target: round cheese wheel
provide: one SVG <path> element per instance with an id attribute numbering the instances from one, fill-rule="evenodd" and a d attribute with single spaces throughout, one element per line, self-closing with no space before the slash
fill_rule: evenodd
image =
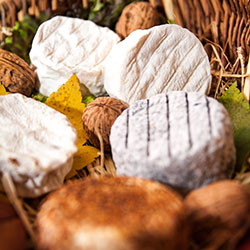
<path id="1" fill-rule="evenodd" d="M 53 109 L 42 103 L 26 97 L 20 94 L 11 94 L 0 97 L 0 172 L 4 173 L 8 171 L 16 185 L 17 191 L 20 196 L 27 197 L 35 197 L 57 188 L 63 183 L 64 178 L 71 168 L 73 160 L 73 155 L 77 150 L 75 145 L 77 137 L 75 130 L 72 126 L 67 117 Z"/>
<path id="2" fill-rule="evenodd" d="M 97 95 L 105 93 L 103 79 L 103 62 L 112 48 L 120 39 L 118 35 L 110 29 L 96 25 L 94 22 L 77 18 L 73 18 L 61 16 L 56 16 L 40 25 L 32 43 L 30 54 L 31 63 L 37 68 L 36 70 L 40 83 L 40 87 L 39 91 L 43 94 L 47 96 L 54 92 L 71 77 L 74 72 L 82 83 L 87 87 L 92 94 Z M 84 89 L 82 84 L 81 88 Z"/>
<path id="3" fill-rule="evenodd" d="M 100 179 L 90 178 L 73 182 L 67 184 L 50 195 L 43 204 L 38 214 L 36 223 L 38 231 L 38 249 L 57 250 L 83 250 L 87 249 L 96 250 L 142 250 L 149 249 L 160 250 L 165 249 L 172 250 L 188 248 L 188 230 L 183 203 L 179 195 L 167 188 L 163 185 L 152 181 L 134 178 L 124 178 L 105 177 Z"/>
<path id="4" fill-rule="evenodd" d="M 167 94 L 160 94 L 148 99 L 138 101 L 133 104 L 118 117 L 111 129 L 110 140 L 113 158 L 119 175 L 125 175 L 142 177 L 157 180 L 171 185 L 184 191 L 200 187 L 214 181 L 230 177 L 235 160 L 235 149 L 233 139 L 233 134 L 229 116 L 223 105 L 214 99 L 202 94 L 195 92 L 189 93 L 181 91 L 174 91 Z"/>
<path id="5" fill-rule="evenodd" d="M 137 30 L 131 33 L 126 39 L 114 46 L 105 63 L 104 87 L 110 96 L 123 100 L 131 104 L 137 100 L 148 98 L 160 93 L 165 93 L 176 90 L 182 90 L 190 92 L 196 91 L 203 93 L 208 93 L 210 89 L 211 81 L 210 63 L 207 55 L 199 39 L 191 32 L 177 25 L 167 24 L 153 27 L 147 30 Z"/>

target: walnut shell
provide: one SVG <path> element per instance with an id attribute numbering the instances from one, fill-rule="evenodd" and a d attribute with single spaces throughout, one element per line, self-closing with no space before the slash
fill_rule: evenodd
<path id="1" fill-rule="evenodd" d="M 160 24 L 159 14 L 157 12 L 148 2 L 135 2 L 126 6 L 123 11 L 116 25 L 115 29 L 118 34 L 123 38 L 125 38 L 132 32 L 138 29 L 147 29 L 159 24 Z"/>
<path id="2" fill-rule="evenodd" d="M 108 97 L 99 97 L 92 102 L 87 105 L 83 112 L 82 120 L 83 124 L 83 127 L 87 134 L 89 138 L 90 143 L 99 148 L 100 147 L 100 143 L 98 138 L 97 133 L 95 128 L 97 128 L 103 139 L 104 145 L 104 151 L 110 151 L 110 144 L 109 140 L 110 132 L 112 126 L 117 117 L 127 108 L 128 108 L 128 104 L 120 100 L 114 98 Z"/>
<path id="3" fill-rule="evenodd" d="M 192 238 L 199 249 L 218 249 L 234 249 L 239 240 L 244 236 L 250 225 L 250 191 L 248 186 L 239 183 L 235 181 L 226 181 L 216 182 L 203 188 L 192 191 L 186 198 L 184 202 L 186 207 L 190 222 L 192 234 Z"/>
<path id="4" fill-rule="evenodd" d="M 5 50 L 1 49 L 0 50 L 0 82 L 6 87 L 8 91 L 16 93 L 20 93 L 27 96 L 30 96 L 36 84 L 35 77 L 34 73 L 29 66 L 23 59 L 18 56 L 17 55 Z"/>

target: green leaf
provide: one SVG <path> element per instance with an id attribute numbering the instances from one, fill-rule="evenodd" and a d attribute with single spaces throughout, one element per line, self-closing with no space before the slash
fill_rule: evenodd
<path id="1" fill-rule="evenodd" d="M 13 44 L 12 48 L 13 47 L 14 48 L 18 48 L 16 49 L 22 50 L 23 48 L 24 47 L 20 44 L 17 43 Z"/>
<path id="2" fill-rule="evenodd" d="M 104 6 L 103 2 L 102 4 L 99 0 L 97 0 L 92 10 L 92 11 L 97 12 L 101 10 Z"/>
<path id="3" fill-rule="evenodd" d="M 12 37 L 6 37 L 5 40 L 5 44 L 12 44 L 13 40 Z"/>
<path id="4" fill-rule="evenodd" d="M 101 11 L 104 6 L 104 3 L 101 3 L 100 0 L 95 0 L 93 5 L 90 10 L 90 12 L 88 18 L 90 20 L 92 20 L 97 14 L 97 13 Z"/>
<path id="5" fill-rule="evenodd" d="M 15 31 L 19 29 L 20 25 L 20 22 L 16 22 L 14 28 L 13 26 L 13 30 L 15 30 Z"/>
<path id="6" fill-rule="evenodd" d="M 33 100 L 34 99 L 41 102 L 45 103 L 48 97 L 41 94 L 42 93 L 37 93 L 37 94 L 33 96 Z"/>
<path id="7" fill-rule="evenodd" d="M 96 15 L 94 12 L 90 12 L 89 16 L 88 17 L 89 20 L 92 20 Z"/>
<path id="8" fill-rule="evenodd" d="M 236 82 L 218 99 L 225 107 L 229 113 L 232 123 L 234 134 L 234 141 L 236 148 L 237 153 L 236 170 L 240 172 L 244 166 L 246 160 L 250 153 L 250 110 L 249 103 L 245 101 L 243 95 L 237 87 L 237 83 Z"/>
<path id="9" fill-rule="evenodd" d="M 19 33 L 21 37 L 21 38 L 26 39 L 28 36 L 27 32 L 21 29 L 20 28 Z"/>
<path id="10" fill-rule="evenodd" d="M 175 21 L 173 20 L 168 20 L 168 23 L 171 24 L 175 24 Z"/>
<path id="11" fill-rule="evenodd" d="M 91 95 L 83 97 L 82 102 L 86 105 L 95 100 L 95 97 Z"/>

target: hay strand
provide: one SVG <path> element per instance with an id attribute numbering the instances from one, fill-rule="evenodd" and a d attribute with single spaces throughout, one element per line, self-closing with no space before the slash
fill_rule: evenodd
<path id="1" fill-rule="evenodd" d="M 248 102 L 250 98 L 250 62 L 247 66 L 247 72 L 245 66 L 245 60 L 242 49 L 241 47 L 238 47 L 237 52 L 238 56 L 234 63 L 230 62 L 225 52 L 220 45 L 205 39 L 207 43 L 206 42 L 205 48 L 211 48 L 212 52 L 210 57 L 211 73 L 213 77 L 213 82 L 216 82 L 215 89 L 213 97 L 217 99 L 221 96 L 228 87 L 234 82 L 240 80 L 241 84 L 241 91 Z M 236 73 L 236 69 L 238 64 L 240 64 L 240 73 Z M 224 58 L 224 64 L 223 60 Z"/>
<path id="2" fill-rule="evenodd" d="M 241 68 L 241 77 L 242 75 L 241 80 L 241 89 L 245 88 L 244 87 L 244 76 L 243 76 L 245 73 L 245 67 L 244 58 L 242 52 L 242 48 L 240 47 L 238 47 L 237 50 L 238 57 L 240 62 Z"/>
<path id="3" fill-rule="evenodd" d="M 169 20 L 174 20 L 175 18 L 174 12 L 174 8 L 173 1 L 171 0 L 162 0 L 163 5 L 164 9 L 166 15 Z"/>
<path id="4" fill-rule="evenodd" d="M 88 0 L 82 0 L 82 4 L 84 9 L 87 9 L 88 7 Z"/>
<path id="5" fill-rule="evenodd" d="M 95 130 L 100 143 L 100 150 L 101 162 L 101 166 L 99 167 L 103 168 L 104 166 L 104 145 L 102 136 L 98 128 L 98 127 L 96 123 Z"/>
<path id="6" fill-rule="evenodd" d="M 247 66 L 247 70 L 245 78 L 245 80 L 243 88 L 243 94 L 245 98 L 249 103 L 250 99 L 250 56 L 248 62 Z"/>

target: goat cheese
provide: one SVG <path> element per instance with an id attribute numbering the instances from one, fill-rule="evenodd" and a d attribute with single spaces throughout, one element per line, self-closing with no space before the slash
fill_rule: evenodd
<path id="1" fill-rule="evenodd" d="M 73 159 L 73 154 L 78 150 L 75 144 L 77 138 L 76 133 L 70 122 L 68 121 L 67 117 L 44 104 L 19 94 L 12 94 L 10 95 L 0 96 L 0 173 L 9 172 L 14 181 L 19 195 L 23 197 L 36 197 L 59 187 L 63 183 L 65 175 L 71 170 Z"/>
<path id="2" fill-rule="evenodd" d="M 235 150 L 230 118 L 224 107 L 216 100 L 205 95 L 195 92 L 189 93 L 182 91 L 174 91 L 167 94 L 160 94 L 148 99 L 138 101 L 133 104 L 121 114 L 114 123 L 111 129 L 110 141 L 111 145 L 113 159 L 117 168 L 117 174 L 153 179 L 161 182 L 166 183 L 183 190 L 190 190 L 218 180 L 228 178 L 233 168 L 235 160 Z"/>
<path id="3" fill-rule="evenodd" d="M 175 90 L 182 90 L 190 92 L 197 91 L 203 93 L 208 93 L 210 89 L 211 81 L 210 63 L 207 55 L 201 43 L 195 35 L 189 31 L 177 25 L 167 24 L 153 27 L 147 30 L 137 30 L 131 33 L 126 39 L 114 46 L 107 59 L 105 65 L 104 85 L 106 90 L 110 96 L 120 99 L 131 104 L 137 100 L 148 98 L 160 93 L 164 93 Z"/>
<path id="4" fill-rule="evenodd" d="M 74 18 L 60 16 L 56 16 L 40 25 L 32 43 L 32 47 L 30 54 L 31 63 L 37 68 L 36 70 L 40 83 L 40 92 L 48 97 L 53 92 L 57 91 L 58 88 L 68 80 L 73 73 L 77 75 L 81 83 L 87 87 L 92 94 L 99 95 L 105 92 L 103 84 L 103 62 L 114 45 L 121 40 L 119 36 L 109 29 L 104 27 L 101 27 L 90 21 Z"/>

